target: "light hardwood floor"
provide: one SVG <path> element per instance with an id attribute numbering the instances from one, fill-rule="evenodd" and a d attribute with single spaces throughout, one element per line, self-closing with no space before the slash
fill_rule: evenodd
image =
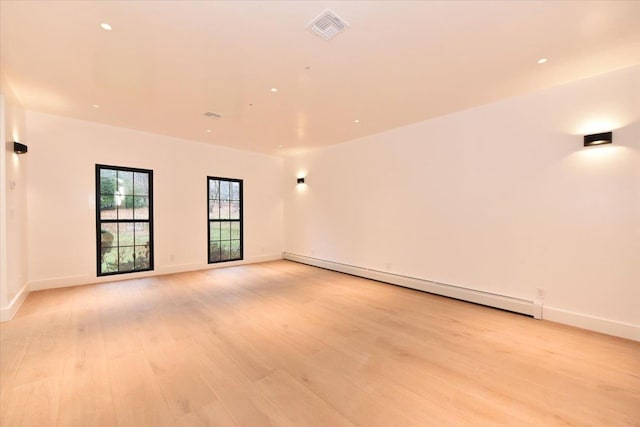
<path id="1" fill-rule="evenodd" d="M 29 426 L 358 426 L 640 426 L 640 343 L 620 339 L 286 261 L 275 262 L 31 293 L 14 320 L 0 325 L 0 426 Z"/>

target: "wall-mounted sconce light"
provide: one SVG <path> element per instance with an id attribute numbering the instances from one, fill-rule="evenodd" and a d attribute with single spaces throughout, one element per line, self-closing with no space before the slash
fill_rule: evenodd
<path id="1" fill-rule="evenodd" d="M 603 133 L 593 134 L 584 136 L 584 145 L 585 147 L 612 143 L 612 132 L 605 132 Z"/>
<path id="2" fill-rule="evenodd" d="M 27 145 L 22 144 L 14 141 L 14 152 L 17 154 L 22 154 L 27 153 L 28 149 Z"/>
<path id="3" fill-rule="evenodd" d="M 303 184 L 305 183 L 305 179 L 304 177 L 300 177 L 298 178 L 297 179 L 297 184 Z"/>

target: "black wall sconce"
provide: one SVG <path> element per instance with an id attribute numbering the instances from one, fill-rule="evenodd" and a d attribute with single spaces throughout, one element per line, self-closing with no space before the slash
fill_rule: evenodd
<path id="1" fill-rule="evenodd" d="M 612 132 L 605 132 L 603 133 L 593 134 L 584 136 L 584 145 L 585 147 L 612 143 Z"/>
<path id="2" fill-rule="evenodd" d="M 297 184 L 303 184 L 305 183 L 305 179 L 304 177 L 300 177 L 298 178 L 297 179 Z"/>
<path id="3" fill-rule="evenodd" d="M 27 145 L 22 144 L 14 141 L 14 152 L 17 154 L 22 154 L 27 153 L 28 149 Z"/>

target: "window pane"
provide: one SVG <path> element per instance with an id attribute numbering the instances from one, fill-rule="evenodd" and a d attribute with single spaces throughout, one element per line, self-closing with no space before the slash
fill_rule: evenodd
<path id="1" fill-rule="evenodd" d="M 223 219 L 229 219 L 230 215 L 230 202 L 226 200 L 222 200 L 221 202 L 220 200 L 220 218 Z"/>
<path id="2" fill-rule="evenodd" d="M 240 239 L 240 222 L 236 221 L 232 221 L 234 222 L 230 222 L 231 230 L 230 238 L 233 239 Z"/>
<path id="3" fill-rule="evenodd" d="M 220 217 L 220 202 L 217 200 L 210 200 L 209 203 L 209 219 L 219 219 Z"/>
<path id="4" fill-rule="evenodd" d="M 230 196 L 230 186 L 228 181 L 220 181 L 220 199 L 223 200 L 229 200 Z"/>
<path id="5" fill-rule="evenodd" d="M 127 171 L 117 170 L 117 181 L 118 185 L 117 192 L 122 196 L 129 196 L 133 195 L 133 172 Z"/>
<path id="6" fill-rule="evenodd" d="M 149 192 L 148 185 L 148 181 L 149 175 L 146 173 L 137 173 L 137 171 L 134 175 L 134 194 L 138 196 L 148 196 Z"/>
<path id="7" fill-rule="evenodd" d="M 134 263 L 135 269 L 147 269 L 150 267 L 149 258 L 150 254 L 148 246 L 135 246 L 134 249 L 135 258 Z"/>
<path id="8" fill-rule="evenodd" d="M 230 248 L 231 244 L 230 241 L 226 241 L 224 240 L 220 242 L 221 248 L 220 252 L 222 252 L 220 256 L 221 260 L 229 260 L 230 258 Z"/>
<path id="9" fill-rule="evenodd" d="M 231 230 L 231 223 L 229 222 L 222 222 L 220 225 L 221 231 L 221 235 L 220 239 L 223 240 L 227 240 L 231 239 L 230 228 Z"/>
<path id="10" fill-rule="evenodd" d="M 133 199 L 133 213 L 135 219 L 149 219 L 149 201 L 148 197 L 141 197 L 135 196 Z"/>
<path id="11" fill-rule="evenodd" d="M 100 169 L 100 195 L 107 195 L 114 196 L 116 189 L 116 171 L 111 169 Z"/>
<path id="12" fill-rule="evenodd" d="M 103 259 L 101 264 L 104 271 L 118 271 L 118 248 L 119 247 L 115 246 L 110 249 L 105 251 Z"/>
<path id="13" fill-rule="evenodd" d="M 149 223 L 135 223 L 134 230 L 135 245 L 140 246 L 149 245 Z"/>
<path id="14" fill-rule="evenodd" d="M 220 250 L 220 242 L 211 242 L 209 245 L 209 262 L 215 262 L 220 261 L 221 257 Z"/>
<path id="15" fill-rule="evenodd" d="M 108 248 L 114 246 L 118 246 L 118 242 L 117 238 L 118 236 L 117 223 L 105 223 L 101 225 L 101 248 Z"/>
<path id="16" fill-rule="evenodd" d="M 231 259 L 240 259 L 241 255 L 240 244 L 240 240 L 232 240 L 231 243 L 231 254 L 230 252 Z"/>
<path id="17" fill-rule="evenodd" d="M 134 246 L 134 235 L 135 223 L 118 223 L 118 244 L 120 247 L 125 246 Z"/>
<path id="18" fill-rule="evenodd" d="M 209 199 L 220 199 L 220 181 L 218 180 L 209 180 Z"/>
<path id="19" fill-rule="evenodd" d="M 116 179 L 116 171 L 109 169 L 102 169 L 100 172 L 100 188 L 99 192 L 100 196 L 99 200 L 100 204 L 101 218 L 110 219 L 116 218 L 115 203 Z"/>
<path id="20" fill-rule="evenodd" d="M 115 204 L 115 199 L 113 194 L 111 195 L 103 195 L 99 196 L 100 208 L 100 215 L 101 219 L 117 219 L 117 212 Z"/>
<path id="21" fill-rule="evenodd" d="M 238 201 L 231 201 L 230 204 L 230 219 L 240 219 L 240 202 Z"/>
<path id="22" fill-rule="evenodd" d="M 119 265 L 118 270 L 119 272 L 128 271 L 134 271 L 134 247 L 119 247 Z"/>
<path id="23" fill-rule="evenodd" d="M 101 239 L 100 260 L 101 270 L 103 273 L 117 271 L 118 240 L 117 239 L 117 224 L 102 224 L 101 231 Z"/>
<path id="24" fill-rule="evenodd" d="M 238 182 L 231 182 L 231 200 L 234 200 L 239 201 L 240 199 L 240 183 Z"/>
<path id="25" fill-rule="evenodd" d="M 117 248 L 112 248 L 111 250 L 107 251 L 107 253 L 103 256 L 103 260 L 100 268 L 101 274 L 107 273 L 118 272 L 117 258 L 118 252 Z"/>
<path id="26" fill-rule="evenodd" d="M 115 198 L 121 202 L 118 206 L 118 219 L 122 220 L 123 219 L 133 219 L 133 196 L 125 196 L 123 197 Z"/>
<path id="27" fill-rule="evenodd" d="M 210 242 L 212 242 L 220 240 L 220 222 L 210 222 L 209 226 L 210 228 L 210 234 L 209 238 Z"/>
<path id="28" fill-rule="evenodd" d="M 116 187 L 114 200 L 118 210 L 118 219 L 133 219 L 133 213 L 131 209 L 133 202 L 132 194 L 133 172 L 118 171 L 117 187 Z"/>

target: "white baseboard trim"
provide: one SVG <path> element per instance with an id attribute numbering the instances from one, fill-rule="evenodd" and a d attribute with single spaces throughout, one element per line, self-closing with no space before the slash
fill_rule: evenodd
<path id="1" fill-rule="evenodd" d="M 581 328 L 623 338 L 640 341 L 640 325 L 636 325 L 612 320 L 599 317 L 582 314 L 556 308 L 544 306 L 544 319 L 551 321 Z"/>
<path id="2" fill-rule="evenodd" d="M 2 307 L 0 310 L 0 322 L 3 322 L 11 320 L 19 309 L 29 293 L 29 289 L 28 284 L 25 284 L 6 307 Z"/>
<path id="3" fill-rule="evenodd" d="M 298 262 L 348 274 L 418 290 L 475 303 L 533 316 L 534 312 L 533 301 L 524 300 L 516 298 L 479 291 L 422 279 L 394 274 L 315 258 L 293 254 L 284 252 L 284 259 Z"/>
<path id="4" fill-rule="evenodd" d="M 163 275 L 194 271 L 213 269 L 265 262 L 279 260 L 283 258 L 282 253 L 245 258 L 244 260 L 213 264 L 203 264 L 197 263 L 172 265 L 160 267 L 152 271 L 148 271 L 128 274 L 97 277 L 94 275 L 81 275 L 60 277 L 33 281 L 28 284 L 31 291 L 51 289 L 91 284 L 126 280 Z"/>
<path id="5" fill-rule="evenodd" d="M 29 282 L 29 287 L 32 292 L 37 291 L 57 288 L 74 286 L 85 283 L 90 283 L 86 280 L 92 281 L 94 283 L 98 281 L 95 277 L 91 279 L 91 276 L 87 275 L 80 275 L 76 276 L 66 276 L 40 280 L 32 281 Z"/>
<path id="6" fill-rule="evenodd" d="M 154 274 L 146 274 L 146 276 L 154 276 L 179 273 L 192 271 L 196 271 L 214 269 L 230 267 L 279 260 L 283 259 L 282 253 L 275 254 L 252 257 L 237 261 L 231 261 L 222 263 L 208 264 L 185 264 L 162 267 L 152 272 L 146 272 L 149 273 L 156 273 Z"/>

